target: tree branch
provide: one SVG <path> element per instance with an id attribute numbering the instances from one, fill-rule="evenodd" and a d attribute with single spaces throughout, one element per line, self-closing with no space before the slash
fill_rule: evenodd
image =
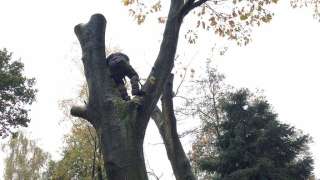
<path id="1" fill-rule="evenodd" d="M 197 0 L 199 1 L 192 0 L 188 0 L 185 4 L 181 10 L 181 13 L 184 17 L 185 16 L 192 10 L 197 7 L 202 5 L 203 4 L 209 0 Z"/>
<path id="2" fill-rule="evenodd" d="M 217 137 L 220 137 L 219 124 L 216 122 L 214 122 L 213 125 L 216 132 Z M 210 119 L 215 119 L 215 118 L 202 111 L 201 109 L 196 110 L 201 113 L 203 115 Z"/>
<path id="3" fill-rule="evenodd" d="M 151 113 L 153 112 L 160 97 L 165 83 L 174 66 L 174 60 L 176 52 L 179 35 L 179 33 L 183 18 L 179 12 L 179 11 L 183 5 L 183 0 L 174 0 L 171 4 L 168 16 L 168 20 L 166 22 L 166 26 L 164 31 L 163 38 L 158 56 L 150 73 L 146 81 L 142 87 L 142 89 L 145 93 L 139 113 L 140 118 L 137 124 L 143 130 L 141 135 L 143 138 Z"/>
<path id="4" fill-rule="evenodd" d="M 88 120 L 87 110 L 85 106 L 73 106 L 70 111 L 71 115 L 77 117 L 82 118 Z"/>
<path id="5" fill-rule="evenodd" d="M 177 88 L 174 96 L 177 96 L 180 89 L 180 88 L 185 80 L 187 73 L 187 69 L 185 69 L 185 71 L 181 81 L 180 82 Z"/>
<path id="6" fill-rule="evenodd" d="M 197 7 L 203 4 L 209 0 L 199 0 L 195 2 L 194 2 L 192 6 L 192 9 Z"/>
<path id="7" fill-rule="evenodd" d="M 190 163 L 183 149 L 178 133 L 177 134 L 176 119 L 173 107 L 173 101 L 172 99 L 174 94 L 172 92 L 173 74 L 171 74 L 166 82 L 161 100 L 162 102 L 162 112 L 157 106 L 151 115 L 155 122 L 161 135 L 165 145 L 168 157 L 170 161 L 174 173 L 177 180 L 183 180 L 187 179 L 191 180 L 195 180 L 194 176 L 191 169 Z"/>

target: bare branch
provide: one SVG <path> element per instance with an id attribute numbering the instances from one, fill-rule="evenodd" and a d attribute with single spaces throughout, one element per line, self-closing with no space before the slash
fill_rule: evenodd
<path id="1" fill-rule="evenodd" d="M 153 176 L 156 180 L 160 180 L 163 175 L 162 173 L 159 177 L 155 172 L 154 169 L 153 170 L 148 162 L 147 161 L 148 169 L 149 169 L 151 170 L 146 172 L 151 176 Z"/>
<path id="2" fill-rule="evenodd" d="M 209 0 L 199 0 L 195 2 L 194 1 L 192 8 L 193 9 L 203 4 Z"/>
<path id="3" fill-rule="evenodd" d="M 194 128 L 183 132 L 180 134 L 179 133 L 179 138 L 182 138 L 188 135 L 193 134 L 199 133 L 200 129 L 198 128 Z"/>
<path id="4" fill-rule="evenodd" d="M 207 8 L 214 14 L 218 17 L 221 18 L 231 18 L 231 16 L 232 15 L 228 14 L 221 12 L 216 11 L 216 10 L 207 3 L 204 3 L 205 7 Z"/>
<path id="5" fill-rule="evenodd" d="M 96 142 L 96 138 L 92 133 L 89 125 L 86 125 L 86 127 L 90 135 L 90 136 L 94 142 Z M 89 137 L 87 137 L 89 141 L 89 142 L 92 146 L 96 146 L 94 145 L 93 145 Z"/>
<path id="6" fill-rule="evenodd" d="M 217 123 L 213 123 L 213 125 L 215 129 L 217 135 L 219 138 L 220 134 L 218 122 Z M 214 119 L 215 118 L 211 116 L 199 109 L 198 108 L 198 112 L 199 112 L 203 115 L 210 119 Z"/>
<path id="7" fill-rule="evenodd" d="M 185 80 L 187 72 L 187 70 L 186 68 L 183 76 L 182 79 L 179 84 L 174 95 L 174 96 L 178 96 L 177 95 L 181 86 Z"/>
<path id="8" fill-rule="evenodd" d="M 162 129 L 164 121 L 164 118 L 162 113 L 159 107 L 157 105 L 151 115 L 151 117 L 155 122 L 159 130 Z"/>

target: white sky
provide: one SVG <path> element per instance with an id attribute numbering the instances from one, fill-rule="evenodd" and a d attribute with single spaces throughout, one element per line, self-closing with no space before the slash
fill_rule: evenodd
<path id="1" fill-rule="evenodd" d="M 119 47 L 130 56 L 133 65 L 142 77 L 146 77 L 152 65 L 157 54 L 161 37 L 162 25 L 155 23 L 147 23 L 138 27 L 129 16 L 127 9 L 122 6 L 119 0 L 70 0 L 66 1 L 58 0 L 53 1 L 33 0 L 26 1 L 10 0 L 0 0 L 0 48 L 6 48 L 14 53 L 16 58 L 21 58 L 25 65 L 26 75 L 37 78 L 37 86 L 39 90 L 37 101 L 32 107 L 31 117 L 32 121 L 28 129 L 30 136 L 37 140 L 43 148 L 53 154 L 54 158 L 58 158 L 58 150 L 62 144 L 61 138 L 67 129 L 58 123 L 63 116 L 58 107 L 59 100 L 74 97 L 81 80 L 80 74 L 71 59 L 80 57 L 78 44 L 72 28 L 79 23 L 87 22 L 90 16 L 95 13 L 103 13 L 108 20 L 106 38 L 107 46 L 114 47 Z M 228 84 L 238 87 L 259 88 L 265 90 L 265 94 L 279 116 L 280 120 L 291 124 L 309 134 L 315 139 L 311 147 L 315 160 L 315 173 L 320 177 L 320 137 L 317 105 L 320 100 L 320 87 L 318 78 L 320 74 L 318 70 L 320 63 L 316 60 L 320 55 L 317 49 L 320 41 L 320 24 L 312 19 L 311 11 L 301 10 L 292 10 L 287 2 L 280 2 L 272 22 L 255 30 L 252 43 L 245 47 L 231 46 L 224 57 L 218 57 L 214 64 L 218 66 L 218 70 L 226 75 Z M 147 147 L 145 151 L 148 162 L 158 175 L 163 174 L 163 179 L 172 179 L 169 165 L 162 145 L 148 145 L 161 142 L 153 123 L 151 123 L 147 133 L 146 141 Z M 204 58 L 208 55 L 212 41 L 206 40 L 194 46 L 185 45 L 185 41 L 181 39 L 178 52 L 189 60 L 197 56 Z M 196 60 L 192 63 L 196 67 L 200 63 Z M 1 160 L 0 165 L 0 178 L 3 165 Z M 191 141 L 183 140 L 187 144 Z"/>

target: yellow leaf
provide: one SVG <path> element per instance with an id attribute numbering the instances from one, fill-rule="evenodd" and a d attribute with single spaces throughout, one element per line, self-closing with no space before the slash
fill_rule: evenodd
<path id="1" fill-rule="evenodd" d="M 130 0 L 122 0 L 122 1 L 125 6 L 129 5 Z"/>
<path id="2" fill-rule="evenodd" d="M 248 16 L 246 13 L 245 15 L 241 15 L 240 18 L 240 20 L 245 20 L 249 17 Z"/>

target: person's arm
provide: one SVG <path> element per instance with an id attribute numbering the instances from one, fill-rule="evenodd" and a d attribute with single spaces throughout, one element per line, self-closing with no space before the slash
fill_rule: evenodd
<path id="1" fill-rule="evenodd" d="M 132 91 L 132 95 L 142 95 L 140 91 L 139 84 L 139 76 L 138 74 L 134 69 L 128 62 L 127 65 L 127 74 L 126 72 L 127 76 L 131 79 L 130 80 Z"/>

